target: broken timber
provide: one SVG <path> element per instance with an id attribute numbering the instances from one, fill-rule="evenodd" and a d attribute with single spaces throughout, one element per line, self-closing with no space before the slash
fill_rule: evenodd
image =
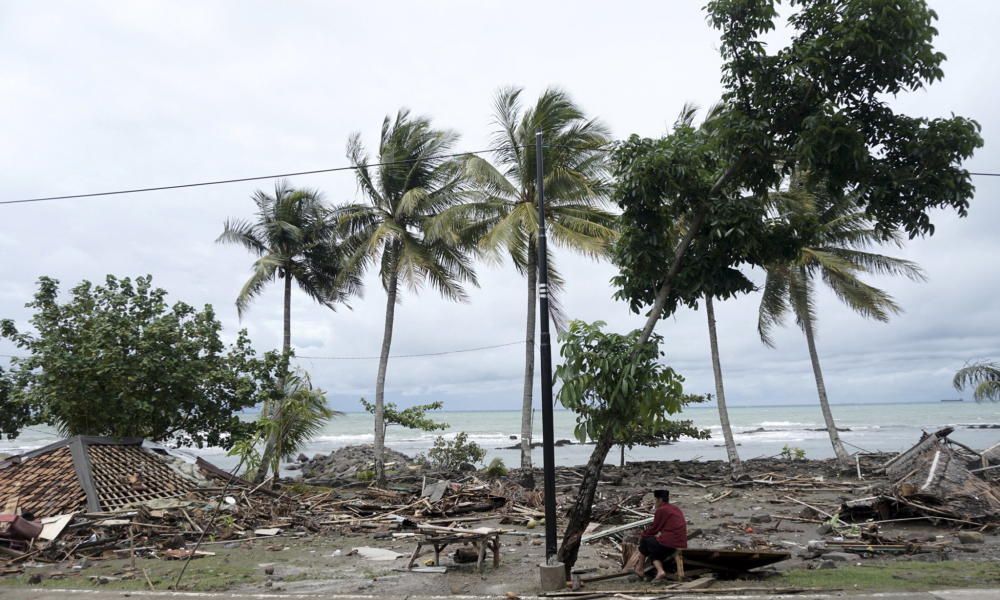
<path id="1" fill-rule="evenodd" d="M 585 543 L 611 536 L 634 529 L 647 526 L 653 522 L 653 517 L 648 517 L 637 521 L 614 527 L 598 532 L 593 533 L 582 536 L 581 541 Z"/>

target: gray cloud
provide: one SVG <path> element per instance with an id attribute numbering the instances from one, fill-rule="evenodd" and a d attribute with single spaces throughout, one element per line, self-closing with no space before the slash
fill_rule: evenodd
<path id="1" fill-rule="evenodd" d="M 346 136 L 357 130 L 373 145 L 382 116 L 402 106 L 433 116 L 437 125 L 462 132 L 462 149 L 483 148 L 489 140 L 491 95 L 500 84 L 525 84 L 529 98 L 551 83 L 565 88 L 591 113 L 603 117 L 617 136 L 661 134 L 687 100 L 707 107 L 720 95 L 717 38 L 694 3 L 575 3 L 570 12 L 560 3 L 442 2 L 356 4 L 247 2 L 238 4 L 186 2 L 10 3 L 0 6 L 0 110 L 6 125 L 0 153 L 5 169 L 4 199 L 160 184 L 343 165 Z M 226 217 L 250 215 L 253 184 L 234 185 L 85 200 L 0 207 L 0 315 L 23 321 L 36 278 L 51 274 L 69 287 L 82 279 L 150 273 L 175 298 L 216 307 L 229 335 L 246 326 L 261 351 L 278 345 L 281 331 L 280 293 L 270 289 L 239 322 L 232 300 L 248 273 L 250 256 L 213 243 Z M 897 254 L 923 264 L 930 282 L 879 280 L 907 310 L 888 324 L 866 323 L 824 292 L 820 298 L 819 347 L 834 402 L 930 400 L 954 396 L 949 376 L 968 359 L 1000 355 L 995 304 L 999 180 L 982 178 L 968 219 L 939 214 L 937 235 L 910 243 Z M 969 165 L 973 170 L 1000 171 L 1000 154 L 990 142 L 1000 125 L 993 103 L 998 90 L 992 63 L 1000 48 L 991 26 L 1000 18 L 1000 5 L 969 1 L 933 3 L 940 15 L 938 47 L 949 56 L 945 81 L 895 102 L 909 113 L 936 116 L 957 112 L 980 120 L 988 144 Z M 393 353 L 407 354 L 499 344 L 524 339 L 524 280 L 507 265 L 481 265 L 481 288 L 470 291 L 470 304 L 448 303 L 429 290 L 405 294 L 397 313 Z M 723 363 L 732 404 L 813 402 L 815 391 L 803 337 L 791 324 L 777 333 L 777 349 L 763 348 L 756 335 L 756 295 L 717 307 Z M 442 398 L 449 408 L 518 408 L 523 347 L 513 346 L 474 353 L 394 360 L 389 366 L 388 395 L 401 404 Z M 367 356 L 379 353 L 385 295 L 371 276 L 364 297 L 335 313 L 315 306 L 299 293 L 294 297 L 293 338 L 303 356 Z M 560 253 L 559 261 L 568 281 L 564 304 L 570 317 L 607 321 L 616 331 L 638 327 L 642 320 L 611 299 L 611 266 Z M 685 310 L 661 326 L 668 360 L 687 377 L 689 390 L 712 390 L 704 314 Z M 340 408 L 355 409 L 357 397 L 373 393 L 376 361 L 302 360 Z M 297 178 L 293 184 L 320 187 L 332 203 L 359 197 L 349 173 Z"/>

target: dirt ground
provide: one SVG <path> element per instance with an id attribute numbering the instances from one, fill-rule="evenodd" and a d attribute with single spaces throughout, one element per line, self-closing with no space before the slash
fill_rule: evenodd
<path id="1" fill-rule="evenodd" d="M 717 582 L 711 587 L 721 591 L 734 588 L 884 590 L 927 589 L 950 587 L 996 587 L 1000 582 L 1000 538 L 995 529 L 967 526 L 965 531 L 983 530 L 982 543 L 960 543 L 957 523 L 917 520 L 880 524 L 880 537 L 910 543 L 910 551 L 860 553 L 837 562 L 810 550 L 810 542 L 836 543 L 857 533 L 854 527 L 830 528 L 823 513 L 835 514 L 843 502 L 867 496 L 879 482 L 876 476 L 859 479 L 856 472 L 841 473 L 827 461 L 771 461 L 749 465 L 750 476 L 734 486 L 725 479 L 726 466 L 718 462 L 666 462 L 629 464 L 625 469 L 610 467 L 604 472 L 595 509 L 596 531 L 651 515 L 651 489 L 668 488 L 672 502 L 684 511 L 689 523 L 689 547 L 788 551 L 790 559 L 741 578 Z M 403 570 L 415 544 L 413 534 L 383 525 L 380 529 L 342 528 L 322 535 L 278 536 L 247 541 L 211 541 L 200 548 L 214 554 L 191 561 L 179 589 L 207 590 L 430 595 L 453 594 L 497 596 L 534 594 L 538 588 L 538 564 L 543 561 L 542 526 L 528 527 L 524 518 L 482 513 L 455 523 L 460 526 L 503 528 L 501 566 L 479 575 L 474 565 L 453 563 L 450 548 L 441 555 L 447 573 L 417 573 Z M 24 573 L 0 576 L 1 586 L 94 587 L 165 590 L 172 587 L 183 562 L 138 557 L 132 571 L 127 557 L 104 560 L 80 560 L 52 565 L 25 565 Z M 578 566 L 603 574 L 619 571 L 621 551 L 615 540 L 609 538 L 582 545 Z M 588 585 L 587 589 L 644 590 L 653 584 L 625 578 Z M 389 549 L 401 554 L 396 560 L 376 561 L 352 553 L 358 547 Z M 572 492 L 573 468 L 560 470 L 561 506 Z M 426 552 L 416 564 L 421 565 L 432 555 Z M 933 551 L 919 551 L 930 544 Z"/>

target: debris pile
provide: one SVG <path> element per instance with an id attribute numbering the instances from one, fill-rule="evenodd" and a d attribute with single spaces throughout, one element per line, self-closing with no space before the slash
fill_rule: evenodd
<path id="1" fill-rule="evenodd" d="M 993 449 L 980 453 L 949 438 L 954 428 L 945 427 L 932 434 L 925 434 L 917 444 L 884 464 L 884 471 L 889 483 L 877 495 L 844 503 L 844 512 L 855 517 L 877 516 L 881 519 L 916 517 L 957 521 L 969 524 L 1000 524 L 1000 487 L 988 474 Z"/>
<path id="2" fill-rule="evenodd" d="M 0 471 L 0 574 L 18 573 L 25 562 L 59 562 L 67 560 L 96 560 L 134 556 L 169 559 L 190 558 L 211 554 L 195 548 L 206 537 L 208 544 L 239 544 L 252 539 L 315 533 L 388 531 L 455 524 L 475 512 L 511 511 L 515 518 L 534 518 L 539 501 L 542 496 L 514 484 L 504 485 L 467 476 L 460 481 L 416 481 L 407 486 L 397 477 L 391 490 L 369 487 L 349 491 L 336 489 L 297 493 L 288 488 L 277 492 L 233 476 L 203 460 L 179 469 L 169 458 L 142 447 L 141 440 L 116 441 L 94 438 L 74 438 L 7 460 Z"/>
<path id="3" fill-rule="evenodd" d="M 318 485 L 328 485 L 347 484 L 370 481 L 374 475 L 374 449 L 372 445 L 345 446 L 328 454 L 317 454 L 311 458 L 304 455 L 299 455 L 297 463 L 289 466 L 291 470 L 300 470 L 303 478 L 307 483 Z M 418 464 L 402 453 L 386 448 L 384 460 L 387 474 L 395 479 L 401 475 L 410 475 L 419 468 Z"/>

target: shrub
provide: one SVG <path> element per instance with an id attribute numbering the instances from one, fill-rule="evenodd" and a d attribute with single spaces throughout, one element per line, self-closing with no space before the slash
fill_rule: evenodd
<path id="1" fill-rule="evenodd" d="M 495 456 L 486 468 L 486 476 L 493 478 L 497 478 L 505 476 L 508 474 L 508 470 L 501 458 Z"/>
<path id="2" fill-rule="evenodd" d="M 475 465 L 481 463 L 486 453 L 484 449 L 474 442 L 468 441 L 468 435 L 464 432 L 459 432 L 453 441 L 445 440 L 441 435 L 436 438 L 433 446 L 428 452 L 428 457 L 432 466 L 447 471 L 457 471 L 464 464 L 470 464 Z"/>

